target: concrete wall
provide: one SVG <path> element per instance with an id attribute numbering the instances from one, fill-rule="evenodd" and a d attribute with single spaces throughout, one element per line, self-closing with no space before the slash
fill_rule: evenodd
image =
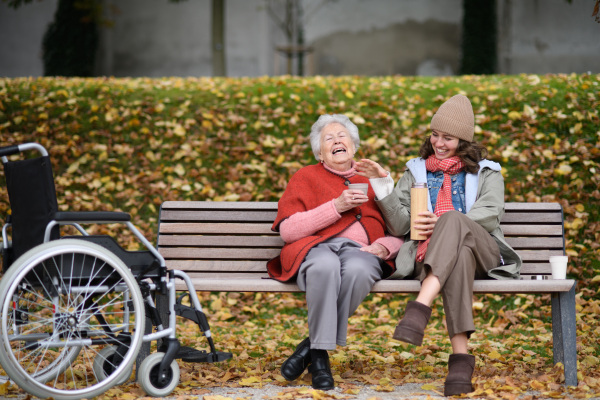
<path id="1" fill-rule="evenodd" d="M 152 77 L 169 76 L 198 76 L 211 74 L 211 53 L 205 50 L 210 48 L 210 24 L 211 18 L 209 0 L 170 3 L 165 0 L 129 1 L 117 2 L 118 13 L 111 17 L 115 26 L 103 29 L 101 52 L 101 59 L 109 60 L 102 65 L 101 74 L 117 76 L 148 76 Z M 202 7 L 198 7 L 196 3 L 202 3 Z"/>
<path id="2" fill-rule="evenodd" d="M 571 5 L 565 0 L 499 0 L 499 49 L 498 56 L 500 72 L 508 74 L 525 73 L 544 73 L 569 72 L 582 73 L 587 72 L 600 73 L 600 23 L 595 22 L 592 16 L 595 0 L 573 1 Z"/>
<path id="3" fill-rule="evenodd" d="M 462 0 L 332 0 L 304 0 L 305 16 L 305 43 L 313 49 L 310 57 L 306 57 L 305 70 L 315 74 L 330 75 L 350 74 L 369 75 L 451 75 L 458 71 L 460 56 Z M 133 0 L 119 1 L 105 0 L 107 16 L 115 26 L 102 29 L 102 42 L 96 68 L 99 75 L 118 76 L 212 76 L 211 27 L 211 0 L 190 0 L 173 4 L 165 0 Z M 570 4 L 565 0 L 497 0 L 499 25 L 499 73 L 600 72 L 600 25 L 591 17 L 595 0 L 577 0 Z M 227 76 L 259 76 L 285 72 L 285 59 L 274 48 L 287 43 L 284 34 L 264 8 L 264 0 L 226 0 L 225 43 Z M 30 3 L 15 11 L 0 1 L 0 76 L 42 76 L 41 41 L 48 23 L 52 20 L 57 0 L 44 0 Z M 115 5 L 118 13 L 112 13 L 109 5 Z M 283 15 L 283 4 L 275 11 Z"/>
<path id="4" fill-rule="evenodd" d="M 117 3 L 118 13 L 107 17 L 114 21 L 114 27 L 103 29 L 103 35 L 99 71 L 102 75 L 125 76 L 212 76 L 211 25 L 212 12 L 210 0 L 193 0 L 176 3 L 172 3 L 165 0 L 128 0 Z M 269 65 L 271 48 L 268 17 L 256 1 L 238 0 L 227 0 L 225 8 L 226 30 L 225 34 L 226 64 L 227 75 L 234 76 L 249 75 L 254 76 L 267 73 Z"/>
<path id="5" fill-rule="evenodd" d="M 11 8 L 4 2 L 0 0 L 0 77 L 39 76 L 43 75 L 42 50 L 42 38 L 47 27 L 53 20 L 58 0 L 45 0 L 41 2 L 34 2 L 15 10 Z"/>
<path id="6" fill-rule="evenodd" d="M 358 74 L 363 75 L 452 75 L 458 71 L 462 12 L 460 0 L 448 0 L 444 1 L 432 0 L 381 0 L 376 2 L 360 0 L 346 0 L 328 3 L 307 21 L 306 30 L 307 41 L 315 48 L 315 66 L 317 74 L 332 75 Z"/>

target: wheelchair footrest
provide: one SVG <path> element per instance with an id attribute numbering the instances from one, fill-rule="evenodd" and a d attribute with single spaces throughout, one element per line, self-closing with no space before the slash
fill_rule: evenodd
<path id="1" fill-rule="evenodd" d="M 202 363 L 207 363 L 220 362 L 232 358 L 232 354 L 225 352 L 213 352 L 209 353 L 203 350 L 199 350 L 186 346 L 182 346 L 177 353 L 176 358 L 180 359 L 185 362 Z"/>

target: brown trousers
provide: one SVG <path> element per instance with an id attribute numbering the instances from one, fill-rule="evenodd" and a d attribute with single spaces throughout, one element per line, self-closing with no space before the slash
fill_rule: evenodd
<path id="1" fill-rule="evenodd" d="M 468 338 L 475 329 L 472 310 L 473 294 L 473 283 L 475 279 L 488 279 L 487 271 L 496 267 L 500 264 L 500 255 L 498 245 L 492 236 L 480 225 L 458 211 L 449 211 L 441 216 L 436 223 L 424 260 L 416 263 L 415 275 L 422 283 L 430 269 L 440 282 L 447 327 L 450 338 L 459 333 L 466 333 Z"/>

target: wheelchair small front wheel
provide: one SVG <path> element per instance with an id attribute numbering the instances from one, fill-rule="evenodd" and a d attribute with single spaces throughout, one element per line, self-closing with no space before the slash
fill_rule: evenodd
<path id="1" fill-rule="evenodd" d="M 138 382 L 148 396 L 155 397 L 163 397 L 169 395 L 175 389 L 179 382 L 180 376 L 180 371 L 176 360 L 173 360 L 168 369 L 167 367 L 165 382 L 160 382 L 159 375 L 159 370 L 160 364 L 166 354 L 159 352 L 152 354 L 143 360 L 139 368 L 138 375 Z"/>

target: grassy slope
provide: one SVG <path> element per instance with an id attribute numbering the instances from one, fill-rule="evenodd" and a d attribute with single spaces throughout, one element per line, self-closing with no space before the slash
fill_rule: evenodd
<path id="1" fill-rule="evenodd" d="M 600 145 L 600 75 L 524 75 L 516 76 L 472 76 L 437 78 L 393 77 L 282 77 L 242 79 L 213 78 L 119 79 L 0 79 L 0 146 L 36 140 L 51 151 L 61 210 L 123 210 L 131 213 L 136 224 L 154 241 L 158 209 L 163 200 L 278 200 L 290 176 L 301 166 L 315 162 L 307 138 L 310 126 L 320 113 L 347 113 L 359 127 L 362 143 L 358 156 L 376 159 L 399 177 L 406 161 L 415 156 L 435 109 L 450 96 L 462 92 L 472 100 L 477 120 L 476 139 L 488 146 L 490 158 L 503 164 L 507 201 L 550 201 L 562 203 L 565 213 L 570 276 L 579 280 L 578 321 L 580 361 L 586 373 L 597 368 L 599 352 L 594 339 L 600 331 L 596 318 L 600 308 L 598 304 L 600 212 Z M 407 298 L 371 295 L 354 317 L 350 340 L 362 341 L 364 345 L 342 350 L 333 365 L 341 371 L 351 369 L 352 378 L 368 382 L 365 373 L 391 380 L 440 379 L 444 371 L 435 361 L 447 359 L 448 345 L 442 324 L 430 328 L 431 347 L 412 350 L 387 341 Z M 477 316 L 482 332 L 472 341 L 487 362 L 481 376 L 511 375 L 540 365 L 552 372 L 547 356 L 551 352 L 548 299 L 525 296 L 509 297 L 492 295 L 482 296 Z M 224 346 L 238 351 L 230 373 L 234 381 L 253 355 L 266 357 L 264 368 L 276 380 L 276 370 L 289 345 L 303 335 L 302 297 L 278 296 L 277 303 L 287 305 L 270 309 L 253 307 L 255 295 L 226 296 L 222 294 L 204 294 L 204 300 L 210 302 Z M 5 215 L 9 207 L 2 175 L 0 175 L 0 215 Z M 539 380 L 546 391 L 558 390 L 551 385 L 560 374 L 549 372 Z M 232 318 L 256 325 L 240 327 L 246 338 L 228 330 Z M 397 371 L 383 373 L 390 356 L 401 364 Z M 251 343 L 257 326 L 265 336 L 264 346 Z M 365 366 L 360 358 L 371 352 L 383 358 Z M 247 306 L 242 312 L 231 310 L 233 301 Z M 591 388 L 598 387 L 597 374 L 590 373 Z M 133 246 L 131 236 L 119 237 L 127 245 Z M 514 386 L 532 385 L 525 377 Z M 286 333 L 283 345 L 279 339 L 282 328 Z M 362 332 L 371 331 L 366 342 Z M 535 354 L 544 355 L 536 363 Z"/>

